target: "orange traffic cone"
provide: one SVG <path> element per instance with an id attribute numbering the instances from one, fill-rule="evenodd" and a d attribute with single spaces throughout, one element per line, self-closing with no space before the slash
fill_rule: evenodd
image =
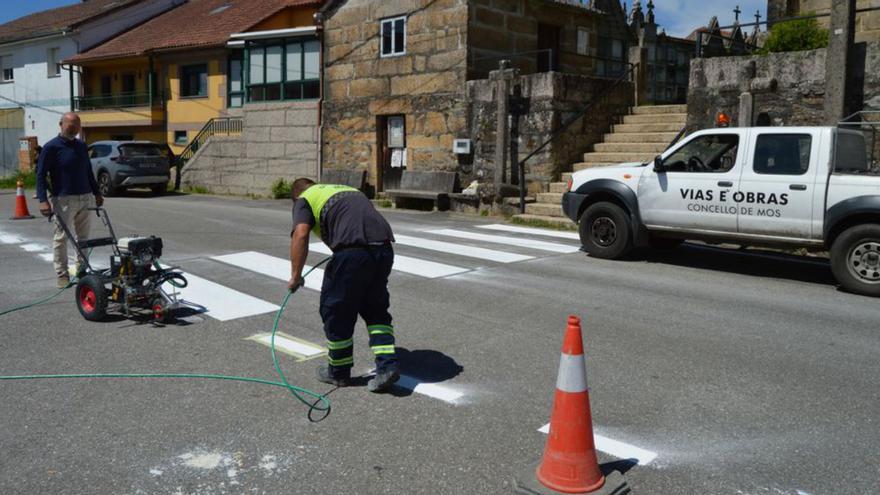
<path id="1" fill-rule="evenodd" d="M 17 182 L 15 213 L 11 220 L 30 219 L 35 218 L 29 213 L 24 192 L 24 183 L 20 178 Z"/>
<path id="2" fill-rule="evenodd" d="M 569 316 L 563 344 L 550 427 L 543 458 L 536 472 L 537 480 L 546 487 L 562 493 L 588 493 L 602 488 L 605 478 L 599 468 L 594 441 L 580 320 L 577 316 Z"/>

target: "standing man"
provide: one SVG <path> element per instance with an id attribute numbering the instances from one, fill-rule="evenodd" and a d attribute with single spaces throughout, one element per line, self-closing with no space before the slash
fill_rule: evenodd
<path id="1" fill-rule="evenodd" d="M 80 117 L 75 113 L 69 112 L 63 115 L 60 121 L 60 134 L 44 145 L 39 157 L 37 169 L 37 195 L 40 202 L 40 212 L 45 216 L 57 215 L 53 240 L 54 258 L 54 267 L 59 288 L 67 287 L 70 283 L 68 267 L 67 237 L 59 222 L 63 220 L 67 226 L 73 226 L 75 241 L 89 237 L 90 219 L 87 208 L 92 207 L 92 195 L 96 206 L 103 206 L 103 198 L 100 194 L 92 169 L 88 153 L 87 145 L 76 137 L 81 129 Z M 50 204 L 47 195 L 47 189 L 52 191 L 52 200 Z M 81 260 L 77 260 L 77 273 L 79 272 Z"/>
<path id="2" fill-rule="evenodd" d="M 320 308 L 328 349 L 328 365 L 321 365 L 317 371 L 319 381 L 341 387 L 349 385 L 353 363 L 353 334 L 358 315 L 364 319 L 369 335 L 369 344 L 375 356 L 376 376 L 367 383 L 368 390 L 376 393 L 387 391 L 399 378 L 392 318 L 388 311 L 390 303 L 387 285 L 394 258 L 391 244 L 394 240 L 390 226 L 361 191 L 347 186 L 319 184 L 305 177 L 292 182 L 293 226 L 290 245 L 291 269 L 290 289 L 294 290 L 303 284 L 302 272 L 308 252 L 309 235 L 312 230 L 335 253 L 325 269 L 320 299 Z"/>

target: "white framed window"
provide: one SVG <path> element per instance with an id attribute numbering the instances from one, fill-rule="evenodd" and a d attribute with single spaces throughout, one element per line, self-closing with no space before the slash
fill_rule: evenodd
<path id="1" fill-rule="evenodd" d="M 58 47 L 52 47 L 47 50 L 47 77 L 57 77 L 61 75 L 61 66 L 59 56 L 60 51 Z"/>
<path id="2" fill-rule="evenodd" d="M 577 27 L 577 37 L 576 52 L 580 55 L 590 55 L 590 29 L 583 27 Z"/>
<path id="3" fill-rule="evenodd" d="M 12 82 L 14 79 L 13 58 L 12 55 L 6 55 L 4 56 L 0 56 L 0 82 Z"/>
<path id="4" fill-rule="evenodd" d="M 380 26 L 380 57 L 390 57 L 402 55 L 406 53 L 406 16 L 390 18 L 381 21 Z"/>

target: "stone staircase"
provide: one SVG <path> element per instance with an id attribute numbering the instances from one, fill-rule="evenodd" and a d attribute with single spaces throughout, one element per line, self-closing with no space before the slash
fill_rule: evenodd
<path id="1" fill-rule="evenodd" d="M 612 132 L 604 135 L 603 142 L 595 144 L 593 151 L 583 154 L 583 162 L 575 163 L 572 167 L 574 171 L 626 162 L 646 162 L 665 150 L 669 144 L 686 124 L 687 105 L 635 106 L 630 109 L 630 114 L 623 117 L 623 124 L 612 125 Z M 574 223 L 563 214 L 561 200 L 571 173 L 563 173 L 561 182 L 551 183 L 548 192 L 538 194 L 535 202 L 526 205 L 526 214 L 513 216 L 522 221 L 544 223 L 564 227 L 572 227 Z"/>

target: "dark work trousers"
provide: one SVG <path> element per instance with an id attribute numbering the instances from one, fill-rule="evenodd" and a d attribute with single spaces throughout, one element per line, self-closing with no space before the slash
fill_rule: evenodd
<path id="1" fill-rule="evenodd" d="M 320 301 L 320 312 L 324 325 L 331 375 L 336 378 L 349 377 L 353 363 L 353 334 L 358 315 L 364 319 L 369 333 L 369 343 L 375 357 L 377 372 L 397 369 L 397 358 L 395 352 L 392 318 L 388 311 L 390 303 L 387 285 L 393 262 L 394 254 L 391 245 L 387 245 L 349 248 L 337 251 L 325 269 Z"/>

